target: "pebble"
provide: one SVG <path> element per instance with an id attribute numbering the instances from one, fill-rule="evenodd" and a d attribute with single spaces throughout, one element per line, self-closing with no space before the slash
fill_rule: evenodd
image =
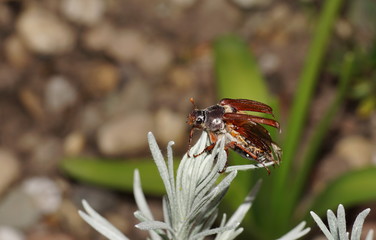
<path id="1" fill-rule="evenodd" d="M 62 193 L 60 189 L 56 183 L 50 179 L 45 177 L 34 177 L 25 180 L 22 185 L 22 190 L 29 195 L 40 212 L 44 214 L 49 214 L 55 212 L 59 207 L 62 201 Z"/>
<path id="2" fill-rule="evenodd" d="M 75 131 L 67 135 L 64 141 L 64 151 L 67 156 L 75 156 L 79 155 L 82 151 L 85 145 L 86 140 L 84 135 L 81 132 Z"/>
<path id="3" fill-rule="evenodd" d="M 91 104 L 87 104 L 82 110 L 80 114 L 79 121 L 79 129 L 86 135 L 92 135 L 99 127 L 103 122 L 103 114 L 101 111 L 100 107 L 97 106 L 99 105 Z"/>
<path id="4" fill-rule="evenodd" d="M 320 164 L 316 172 L 316 175 L 313 181 L 313 185 L 312 190 L 317 193 L 321 191 L 327 186 L 327 183 L 344 174 L 352 169 L 360 168 L 368 166 L 372 164 L 373 145 L 369 140 L 362 136 L 358 135 L 349 135 L 341 139 L 336 145 L 332 153 L 323 159 L 322 164 Z"/>
<path id="5" fill-rule="evenodd" d="M 101 188 L 86 185 L 82 185 L 80 186 L 74 187 L 71 192 L 72 193 L 71 198 L 75 205 L 80 206 L 82 205 L 82 200 L 86 200 L 90 205 L 93 208 L 98 212 L 103 212 L 107 211 L 111 209 L 119 203 L 117 196 L 112 192 L 108 190 Z"/>
<path id="6" fill-rule="evenodd" d="M 17 30 L 28 48 L 39 54 L 51 55 L 64 53 L 69 51 L 75 46 L 75 35 L 71 28 L 63 21 L 53 14 L 41 8 L 29 7 L 22 13 L 17 22 Z"/>
<path id="7" fill-rule="evenodd" d="M 352 135 L 341 139 L 337 144 L 335 148 L 335 154 L 336 154 L 350 165 L 351 167 L 356 168 L 364 167 L 371 164 L 372 160 L 373 152 L 374 147 L 371 141 L 362 136 L 358 135 Z"/>
<path id="8" fill-rule="evenodd" d="M 186 91 L 186 90 L 191 88 L 194 82 L 194 74 L 189 70 L 185 68 L 181 67 L 174 67 L 169 71 L 168 76 L 168 83 L 171 87 L 172 86 L 178 90 Z"/>
<path id="9" fill-rule="evenodd" d="M 119 92 L 119 93 L 108 96 L 105 101 L 103 105 L 103 111 L 107 118 L 111 118 L 120 114 L 128 114 L 135 111 L 141 111 L 150 109 L 152 101 L 152 96 L 154 93 L 148 83 L 142 79 L 134 78 L 127 83 Z"/>
<path id="10" fill-rule="evenodd" d="M 152 74 L 157 74 L 162 72 L 167 69 L 170 65 L 173 59 L 173 54 L 170 48 L 165 45 L 161 43 L 155 43 L 153 44 L 151 43 L 146 45 L 141 53 L 142 54 L 137 55 L 137 62 L 142 70 L 143 70 L 147 73 Z"/>
<path id="11" fill-rule="evenodd" d="M 230 1 L 224 0 L 208 0 L 200 2 L 200 6 L 194 14 L 186 15 L 187 17 L 180 21 L 176 30 L 183 38 L 188 37 L 195 42 L 209 42 L 221 35 L 226 34 L 233 31 L 242 20 L 241 12 Z M 214 15 L 217 18 L 213 18 Z M 199 31 L 197 30 L 199 25 Z"/>
<path id="12" fill-rule="evenodd" d="M 343 39 L 347 40 L 351 38 L 353 36 L 354 32 L 353 28 L 349 22 L 343 19 L 338 19 L 336 22 L 335 26 L 335 30 L 338 36 L 342 38 Z"/>
<path id="13" fill-rule="evenodd" d="M 24 240 L 26 239 L 23 233 L 17 229 L 12 227 L 6 226 L 0 226 L 0 240 Z"/>
<path id="14" fill-rule="evenodd" d="M 182 146 L 187 142 L 186 133 L 187 126 L 186 125 L 186 120 L 185 116 L 175 113 L 165 108 L 163 108 L 158 110 L 155 116 L 155 134 L 157 139 L 160 140 L 162 145 L 166 145 L 170 141 L 174 141 L 177 146 Z"/>
<path id="15" fill-rule="evenodd" d="M 42 107 L 40 96 L 34 93 L 31 89 L 26 88 L 19 90 L 19 97 L 20 101 L 23 105 L 25 108 L 34 119 L 39 121 L 43 119 L 45 114 L 43 106 Z"/>
<path id="16" fill-rule="evenodd" d="M 129 114 L 117 117 L 117 118 L 107 122 L 98 130 L 97 141 L 100 150 L 103 154 L 108 155 L 117 155 L 126 154 L 131 155 L 139 153 L 147 148 L 148 145 L 147 140 L 147 133 L 153 130 L 153 119 L 151 114 L 147 112 L 137 112 Z"/>
<path id="17" fill-rule="evenodd" d="M 263 73 L 267 74 L 271 74 L 277 71 L 280 65 L 280 60 L 276 54 L 270 53 L 266 53 L 262 55 L 261 55 L 259 60 L 259 64 L 261 69 Z"/>
<path id="18" fill-rule="evenodd" d="M 83 70 L 83 74 L 82 79 L 83 80 L 85 89 L 94 97 L 100 97 L 105 95 L 114 90 L 117 86 L 119 82 L 120 78 L 120 73 L 118 68 L 111 64 L 106 62 L 96 61 L 98 62 L 92 62 L 87 66 L 85 66 L 85 70 Z"/>
<path id="19" fill-rule="evenodd" d="M 58 114 L 61 113 L 69 107 L 74 106 L 78 98 L 78 94 L 76 89 L 65 77 L 61 76 L 52 76 L 48 81 L 45 88 L 45 104 L 48 111 Z"/>
<path id="20" fill-rule="evenodd" d="M 27 170 L 33 173 L 44 174 L 56 171 L 57 167 L 62 156 L 63 150 L 61 140 L 55 137 L 49 136 L 36 140 L 39 141 L 31 154 L 30 165 L 31 167 Z"/>
<path id="21" fill-rule="evenodd" d="M 28 51 L 19 37 L 15 35 L 14 35 L 7 38 L 4 43 L 5 56 L 9 63 L 14 67 L 18 69 L 21 69 L 30 64 L 31 58 L 29 51 Z"/>
<path id="22" fill-rule="evenodd" d="M 68 231 L 78 236 L 77 240 L 78 239 L 91 239 L 86 237 L 91 230 L 91 227 L 79 216 L 78 211 L 79 209 L 83 210 L 81 203 L 79 204 L 81 205 L 74 205 L 70 200 L 64 199 L 57 213 L 57 217 L 61 223 L 67 230 Z"/>
<path id="23" fill-rule="evenodd" d="M 63 0 L 61 7 L 62 11 L 66 17 L 70 20 L 79 24 L 90 26 L 100 22 L 106 9 L 105 10 L 106 5 L 103 0 Z"/>
<path id="24" fill-rule="evenodd" d="M 83 37 L 84 46 L 90 50 L 97 51 L 104 51 L 107 47 L 113 40 L 116 34 L 116 29 L 109 22 L 105 21 L 95 25 L 91 28 L 84 32 Z"/>
<path id="25" fill-rule="evenodd" d="M 107 54 L 115 59 L 120 62 L 126 62 L 133 61 L 140 58 L 141 55 L 144 54 L 144 50 L 148 44 L 145 37 L 138 31 L 129 29 L 123 30 L 122 28 L 121 30 L 117 30 L 110 40 L 107 44 L 105 50 Z"/>
<path id="26" fill-rule="evenodd" d="M 322 162 L 317 168 L 312 185 L 311 190 L 313 194 L 317 194 L 327 187 L 328 183 L 332 181 L 347 172 L 352 169 L 351 168 L 348 162 L 346 161 L 341 157 L 333 153 L 325 157 L 321 162 Z"/>
<path id="27" fill-rule="evenodd" d="M 20 188 L 15 188 L 10 191 L 2 200 L 0 203 L 0 225 L 4 225 L 20 229 L 28 229 L 32 226 L 40 219 L 41 213 L 37 207 L 36 207 L 34 202 L 30 195 L 25 192 Z"/>
<path id="28" fill-rule="evenodd" d="M 12 153 L 4 149 L 0 149 L 0 195 L 2 195 L 16 179 L 20 176 L 21 168 L 19 161 Z"/>

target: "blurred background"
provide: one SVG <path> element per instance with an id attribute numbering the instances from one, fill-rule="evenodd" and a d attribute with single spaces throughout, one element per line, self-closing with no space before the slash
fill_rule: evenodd
<path id="1" fill-rule="evenodd" d="M 267 101 L 268 97 L 255 97 L 236 93 L 245 91 L 258 94 L 261 90 L 252 81 L 244 83 L 237 81 L 235 75 L 223 73 L 233 62 L 222 51 L 229 44 L 233 44 L 251 59 L 262 79 L 262 85 L 278 104 L 276 117 L 282 123 L 282 137 L 289 134 L 288 125 L 296 95 L 306 86 L 311 90 L 306 96 L 311 96 L 308 107 L 304 107 L 302 132 L 296 137 L 302 145 L 295 151 L 298 158 L 316 130 L 315 125 L 323 119 L 330 103 L 335 100 L 342 77 L 350 81 L 339 99 L 328 124 L 319 140 L 321 147 L 317 148 L 305 179 L 307 183 L 299 192 L 300 201 L 295 201 L 294 208 L 303 208 L 311 196 L 325 188 L 328 182 L 350 171 L 367 168 L 376 163 L 376 41 L 376 4 L 373 0 L 339 1 L 332 19 L 327 21 L 329 32 L 328 39 L 320 50 L 311 50 L 325 11 L 324 1 L 314 0 L 289 1 L 285 0 L 123 0 L 46 0 L 8 1 L 0 2 L 0 240 L 36 239 L 43 240 L 104 239 L 81 220 L 77 213 L 83 198 L 132 239 L 146 239 L 147 234 L 132 227 L 139 222 L 132 215 L 136 209 L 132 194 L 132 174 L 134 167 L 140 166 L 141 180 L 152 163 L 146 137 L 147 132 L 152 131 L 163 150 L 171 139 L 175 142 L 175 157 L 180 158 L 187 148 L 189 128 L 186 123 L 186 116 L 192 108 L 189 98 L 194 97 L 197 105 L 203 108 L 215 104 L 221 97 L 246 98 Z M 376 196 L 372 196 L 356 201 L 350 201 L 350 212 L 369 207 L 373 208 L 366 227 L 376 229 Z M 323 52 L 314 74 L 315 84 L 305 86 L 301 76 L 312 54 Z M 143 181 L 157 220 L 162 218 L 160 197 L 164 190 L 155 190 L 153 182 Z M 344 72 L 343 58 L 351 54 L 351 73 Z M 116 174 L 117 180 L 101 172 L 121 169 L 125 171 Z M 253 234 L 251 228 L 242 237 L 247 240 Z M 278 171 L 278 167 L 273 170 L 271 180 Z M 254 227 L 262 221 L 251 221 Z M 268 178 L 266 171 L 259 175 Z M 375 180 L 375 171 L 369 179 Z M 293 163 L 290 170 L 298 169 Z M 223 211 L 232 212 L 226 206 Z M 283 137 L 276 142 L 284 143 Z M 232 37 L 221 37 L 231 33 Z M 261 231 L 253 236 L 263 235 Z M 366 188 L 363 192 L 373 191 Z"/>

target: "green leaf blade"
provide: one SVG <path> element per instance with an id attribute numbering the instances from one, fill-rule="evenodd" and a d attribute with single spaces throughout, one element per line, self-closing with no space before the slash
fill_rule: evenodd
<path id="1" fill-rule="evenodd" d="M 117 190 L 128 192 L 133 192 L 133 176 L 135 168 L 139 169 L 143 186 L 142 185 L 145 194 L 160 196 L 166 193 L 154 162 L 149 159 L 139 159 L 131 161 L 122 161 L 84 158 L 67 158 L 62 161 L 61 167 L 67 174 L 76 179 L 85 182 Z"/>
<path id="2" fill-rule="evenodd" d="M 310 209 L 315 212 L 319 215 L 325 214 L 326 210 L 335 208 L 340 203 L 347 207 L 366 202 L 373 200 L 376 200 L 376 167 L 370 167 L 368 168 L 351 171 L 336 179 L 332 182 L 316 197 L 311 206 Z"/>
<path id="3" fill-rule="evenodd" d="M 214 44 L 215 64 L 215 68 L 217 80 L 218 93 L 219 97 L 234 98 L 242 98 L 251 99 L 263 102 L 268 103 L 270 99 L 270 95 L 264 79 L 261 74 L 255 59 L 251 54 L 249 49 L 246 44 L 240 37 L 229 35 L 217 39 L 217 40 Z"/>

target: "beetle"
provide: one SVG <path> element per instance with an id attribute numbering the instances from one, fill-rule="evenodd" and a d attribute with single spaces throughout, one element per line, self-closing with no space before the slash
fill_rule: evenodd
<path id="1" fill-rule="evenodd" d="M 225 136 L 225 150 L 228 154 L 228 149 L 232 149 L 246 159 L 254 160 L 264 165 L 269 174 L 271 172 L 264 164 L 269 162 L 273 162 L 278 165 L 281 160 L 282 150 L 272 139 L 269 132 L 260 124 L 268 125 L 280 129 L 279 123 L 275 120 L 248 114 L 247 111 L 259 112 L 269 114 L 274 117 L 271 107 L 263 103 L 257 101 L 245 99 L 236 99 L 224 98 L 217 104 L 204 109 L 198 109 L 195 104 L 193 98 L 189 99 L 193 103 L 194 108 L 187 118 L 187 123 L 192 126 L 189 136 L 188 155 L 193 135 L 195 129 L 203 130 L 207 132 L 209 136 L 210 144 L 200 153 L 193 156 L 196 157 L 205 152 L 209 152 L 213 149 L 220 135 Z M 228 163 L 220 172 L 225 172 Z"/>

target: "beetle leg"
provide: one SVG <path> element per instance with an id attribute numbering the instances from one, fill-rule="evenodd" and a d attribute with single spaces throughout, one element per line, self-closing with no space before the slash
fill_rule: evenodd
<path id="1" fill-rule="evenodd" d="M 210 152 L 215 146 L 216 143 L 213 143 L 211 144 L 206 147 L 205 148 L 203 151 L 198 154 L 193 155 L 194 159 L 195 158 L 201 155 L 206 152 Z"/>

